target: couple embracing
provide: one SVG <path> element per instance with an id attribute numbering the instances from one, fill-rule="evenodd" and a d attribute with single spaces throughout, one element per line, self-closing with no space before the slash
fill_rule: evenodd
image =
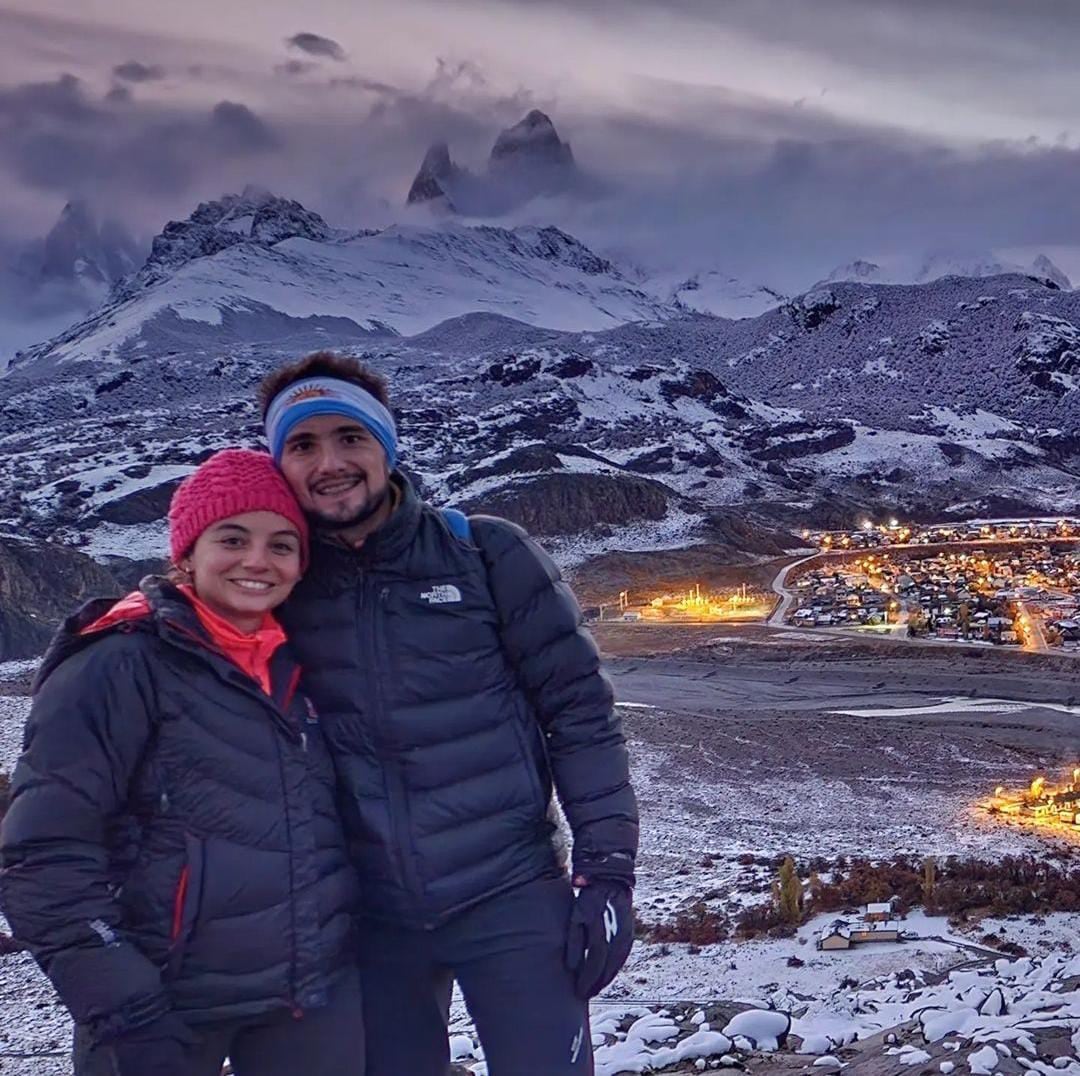
<path id="1" fill-rule="evenodd" d="M 0 841 L 0 904 L 16 936 L 28 945 L 74 1018 L 76 1076 L 217 1076 L 227 1056 L 238 1076 L 442 1076 L 449 1070 L 447 1023 L 451 986 L 457 980 L 476 1026 L 491 1076 L 559 1076 L 593 1072 L 587 1002 L 618 972 L 630 951 L 637 817 L 623 736 L 594 643 L 556 566 L 521 529 L 501 519 L 437 510 L 423 501 L 397 466 L 397 434 L 384 380 L 357 361 L 321 352 L 272 373 L 262 388 L 268 454 L 229 448 L 209 458 L 177 488 L 169 513 L 172 571 L 125 598 L 93 601 L 65 623 L 43 661 Z M 574 836 L 569 874 L 556 848 L 552 790 Z"/>

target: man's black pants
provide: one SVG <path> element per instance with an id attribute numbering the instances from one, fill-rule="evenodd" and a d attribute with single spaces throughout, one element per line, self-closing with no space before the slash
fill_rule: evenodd
<path id="1" fill-rule="evenodd" d="M 192 1048 L 184 1076 L 220 1076 L 225 1058 L 229 1058 L 235 1076 L 364 1076 L 364 1037 L 362 1005 L 355 975 L 334 986 L 327 1006 L 306 1010 L 299 1019 L 283 1009 L 265 1016 L 193 1026 L 198 1042 Z M 87 1035 L 77 1026 L 74 1041 L 74 1076 L 115 1076 L 113 1056 L 107 1045 L 92 1046 Z"/>
<path id="2" fill-rule="evenodd" d="M 490 1076 L 590 1076 L 594 1072 L 587 1003 L 577 999 L 564 960 L 564 945 L 574 896 L 568 880 L 547 878 L 532 882 L 492 898 L 461 913 L 433 931 L 414 931 L 372 922 L 363 929 L 361 939 L 361 974 L 367 1041 L 367 1076 L 446 1076 L 449 1066 L 447 1003 L 454 978 L 458 982 L 482 1044 Z"/>

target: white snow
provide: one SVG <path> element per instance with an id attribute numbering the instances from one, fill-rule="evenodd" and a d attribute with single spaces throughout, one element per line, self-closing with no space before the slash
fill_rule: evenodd
<path id="1" fill-rule="evenodd" d="M 737 1014 L 723 1029 L 723 1033 L 731 1037 L 741 1036 L 755 1043 L 756 1047 L 763 1050 L 775 1050 L 779 1048 L 791 1027 L 791 1017 L 786 1013 L 764 1010 L 750 1010 Z"/>
<path id="2" fill-rule="evenodd" d="M 330 242 L 291 237 L 271 247 L 242 243 L 182 265 L 167 278 L 110 310 L 109 316 L 75 344 L 58 347 L 59 358 L 109 358 L 153 317 L 169 309 L 182 319 L 220 325 L 228 312 L 244 313 L 265 307 L 294 318 L 321 316 L 349 318 L 362 327 L 385 326 L 405 336 L 421 332 L 449 318 L 476 312 L 498 314 L 547 328 L 580 331 L 609 328 L 631 321 L 653 320 L 678 313 L 675 308 L 627 279 L 618 270 L 587 272 L 570 258 L 541 254 L 530 231 L 467 227 L 450 222 L 436 228 L 396 225 L 378 233 Z"/>
<path id="3" fill-rule="evenodd" d="M 989 1076 L 997 1066 L 999 1058 L 996 1050 L 991 1046 L 985 1046 L 968 1055 L 967 1062 L 973 1076 Z"/>
<path id="4" fill-rule="evenodd" d="M 1030 702 L 987 698 L 951 697 L 921 706 L 894 707 L 888 706 L 858 709 L 848 709 L 831 711 L 844 716 L 863 717 L 906 717 L 942 713 L 996 713 L 1003 714 L 1018 713 L 1032 709 L 1045 709 L 1080 716 L 1080 707 L 1051 702 Z"/>

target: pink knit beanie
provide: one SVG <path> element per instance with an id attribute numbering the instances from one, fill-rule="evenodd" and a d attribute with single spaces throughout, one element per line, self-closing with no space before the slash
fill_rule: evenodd
<path id="1" fill-rule="evenodd" d="M 172 497 L 169 514 L 171 556 L 174 564 L 188 554 L 198 538 L 207 528 L 224 519 L 253 511 L 269 511 L 281 515 L 297 528 L 301 541 L 301 567 L 306 568 L 308 561 L 309 535 L 306 519 L 288 484 L 268 454 L 246 449 L 233 448 L 220 451 L 205 461 L 179 485 Z"/>

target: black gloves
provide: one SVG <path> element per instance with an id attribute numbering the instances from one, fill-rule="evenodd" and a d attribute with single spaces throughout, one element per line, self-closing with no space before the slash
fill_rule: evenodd
<path id="1" fill-rule="evenodd" d="M 99 1047 L 112 1055 L 116 1076 L 185 1076 L 191 1069 L 190 1049 L 198 1040 L 197 1036 L 179 1016 L 172 1012 L 168 1012 L 152 1021 L 105 1042 Z"/>
<path id="2" fill-rule="evenodd" d="M 596 877 L 584 872 L 575 873 L 574 886 L 581 886 L 571 914 L 565 951 L 567 967 L 575 974 L 575 990 L 579 998 L 587 1000 L 595 996 L 613 980 L 627 960 L 634 940 L 634 925 L 632 901 L 633 865 L 630 860 L 626 871 L 610 871 Z"/>

